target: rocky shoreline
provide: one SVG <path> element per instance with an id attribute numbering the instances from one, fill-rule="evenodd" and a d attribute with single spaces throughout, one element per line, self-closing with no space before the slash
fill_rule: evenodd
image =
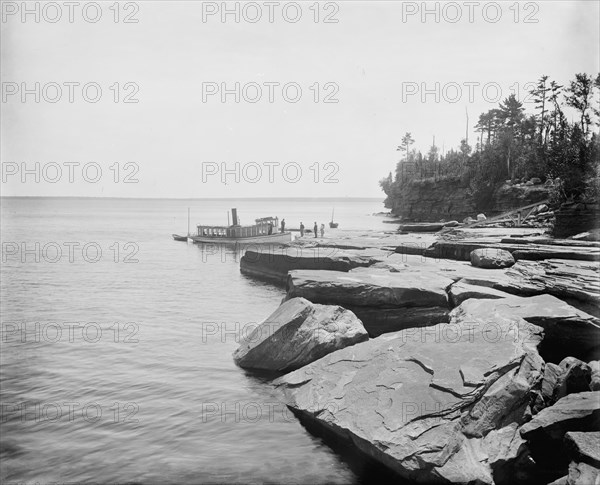
<path id="1" fill-rule="evenodd" d="M 440 234 L 383 232 L 337 232 L 337 236 L 310 242 L 296 241 L 284 247 L 247 249 L 240 262 L 241 273 L 286 287 L 286 295 L 279 308 L 258 326 L 234 354 L 235 363 L 244 368 L 279 372 L 272 384 L 281 391 L 281 398 L 298 417 L 353 447 L 408 480 L 417 483 L 594 483 L 600 475 L 600 242 L 574 239 L 552 240 L 538 228 L 455 229 Z"/>

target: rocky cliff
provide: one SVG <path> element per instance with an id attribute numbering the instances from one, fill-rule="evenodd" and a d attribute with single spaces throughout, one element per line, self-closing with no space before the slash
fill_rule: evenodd
<path id="1" fill-rule="evenodd" d="M 407 182 L 402 184 L 394 183 L 387 192 L 386 206 L 396 215 L 407 221 L 417 221 L 430 222 L 442 220 L 462 220 L 469 216 L 473 217 L 480 212 L 484 212 L 488 217 L 500 214 L 509 210 L 542 201 L 548 198 L 549 188 L 543 185 L 512 184 L 507 183 L 497 188 L 490 197 L 490 202 L 484 205 L 476 203 L 467 184 L 457 179 L 450 179 L 442 180 L 424 179 Z"/>

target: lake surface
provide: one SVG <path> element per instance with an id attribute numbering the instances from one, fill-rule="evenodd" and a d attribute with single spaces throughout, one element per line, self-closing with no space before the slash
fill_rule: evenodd
<path id="1" fill-rule="evenodd" d="M 191 207 L 192 223 L 227 224 L 227 210 L 237 206 L 243 224 L 265 216 L 285 217 L 288 227 L 329 222 L 333 205 L 341 229 L 390 229 L 374 212 L 384 211 L 382 200 L 366 199 L 322 200 L 304 199 L 192 200 L 49 198 L 3 198 L 1 202 L 3 257 L 1 285 L 2 345 L 0 378 L 2 414 L 0 446 L 2 482 L 203 483 L 360 483 L 366 480 L 345 457 L 308 432 L 283 404 L 268 380 L 236 368 L 231 357 L 242 335 L 278 307 L 284 290 L 239 274 L 239 254 L 173 241 L 170 234 L 187 232 L 187 208 Z"/>

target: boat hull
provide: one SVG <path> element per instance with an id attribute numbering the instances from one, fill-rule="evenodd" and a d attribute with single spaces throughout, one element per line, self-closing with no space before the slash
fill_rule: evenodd
<path id="1" fill-rule="evenodd" d="M 188 240 L 188 236 L 181 236 L 176 234 L 172 234 L 173 239 L 176 241 L 186 241 Z"/>
<path id="2" fill-rule="evenodd" d="M 285 232 L 283 233 L 277 233 L 269 235 L 264 235 L 248 237 L 231 238 L 223 237 L 190 236 L 190 238 L 194 243 L 203 244 L 262 244 L 285 243 L 289 243 L 291 240 L 291 232 Z"/>

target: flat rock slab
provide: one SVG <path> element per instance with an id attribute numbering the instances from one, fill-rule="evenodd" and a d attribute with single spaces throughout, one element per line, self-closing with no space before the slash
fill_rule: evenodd
<path id="1" fill-rule="evenodd" d="M 326 247 L 342 249 L 353 249 L 357 250 L 370 248 L 383 249 L 392 249 L 403 245 L 422 248 L 422 252 L 428 247 L 435 242 L 436 238 L 435 234 L 399 234 L 395 232 L 375 231 L 358 231 L 337 229 L 327 231 L 324 238 L 303 238 L 292 241 L 288 246 L 317 247 Z"/>
<path id="2" fill-rule="evenodd" d="M 468 284 L 462 281 L 458 281 L 450 287 L 449 292 L 450 300 L 453 306 L 458 306 L 466 300 L 469 299 L 498 299 L 512 296 L 505 292 L 488 287 Z"/>
<path id="3" fill-rule="evenodd" d="M 567 354 L 591 356 L 596 355 L 600 348 L 600 326 L 597 318 L 578 309 L 553 296 L 545 294 L 532 297 L 521 297 L 513 295 L 506 298 L 486 300 L 472 299 L 465 301 L 450 313 L 451 322 L 467 313 L 489 322 L 491 326 L 498 315 L 505 315 L 521 318 L 544 329 L 544 345 L 554 345 L 563 349 Z"/>
<path id="4" fill-rule="evenodd" d="M 462 315 L 467 314 L 473 315 L 479 318 L 488 318 L 491 322 L 496 315 L 502 315 L 522 318 L 547 330 L 553 324 L 566 321 L 590 325 L 596 329 L 597 319 L 553 296 L 545 294 L 531 297 L 522 297 L 515 295 L 509 295 L 505 298 L 486 301 L 474 299 L 466 301 L 459 307 L 453 310 L 451 314 L 452 318 L 458 318 Z"/>
<path id="5" fill-rule="evenodd" d="M 400 225 L 398 229 L 399 231 L 414 232 L 435 232 L 439 231 L 445 227 L 445 223 L 411 223 L 405 224 Z"/>
<path id="6" fill-rule="evenodd" d="M 368 267 L 384 257 L 385 253 L 378 253 L 379 258 L 375 259 L 372 254 L 352 251 L 346 251 L 334 248 L 281 247 L 274 250 L 270 249 L 264 250 L 259 249 L 247 250 L 240 260 L 240 270 L 243 274 L 284 284 L 286 280 L 288 271 L 296 269 L 323 269 L 346 272 L 357 267 Z"/>
<path id="7" fill-rule="evenodd" d="M 368 335 L 361 322 L 351 311 L 337 306 L 316 305 L 302 298 L 295 298 L 284 303 L 251 333 L 245 337 L 239 348 L 233 353 L 234 360 L 240 367 L 276 371 L 284 371 L 296 369 L 316 360 L 333 351 L 368 340 Z"/>
<path id="8" fill-rule="evenodd" d="M 509 244 L 499 242 L 493 239 L 483 239 L 472 239 L 440 240 L 436 242 L 424 252 L 425 256 L 449 259 L 465 260 L 470 260 L 470 255 L 472 251 L 479 249 L 488 248 L 505 250 L 513 254 L 516 259 L 536 260 L 553 259 L 563 259 L 589 261 L 600 261 L 600 248 L 596 247 L 566 246 L 533 244 L 525 245 L 521 243 Z"/>
<path id="9" fill-rule="evenodd" d="M 437 306 L 429 307 L 412 307 L 382 308 L 362 306 L 354 306 L 348 305 L 347 307 L 362 321 L 370 337 L 376 337 L 385 333 L 393 332 L 409 328 L 423 327 L 433 325 L 444 322 L 449 322 L 449 308 Z"/>
<path id="10" fill-rule="evenodd" d="M 541 338 L 541 329 L 519 318 L 499 316 L 496 320 L 503 336 L 499 339 L 490 339 L 482 325 L 473 325 L 473 317 L 466 315 L 464 319 L 457 319 L 451 324 L 442 324 L 422 329 L 411 329 L 383 335 L 375 339 L 334 352 L 275 381 L 285 393 L 288 405 L 301 416 L 330 430 L 406 478 L 417 482 L 494 483 L 494 465 L 511 463 L 523 443 L 516 428 L 524 421 L 531 388 L 540 377 L 543 363 L 535 348 Z"/>
<path id="11" fill-rule="evenodd" d="M 521 427 L 520 432 L 522 437 L 529 440 L 535 439 L 540 440 L 549 438 L 557 440 L 562 439 L 567 431 L 595 431 L 600 430 L 600 391 L 590 391 L 568 395 L 557 401 L 554 405 L 544 409 L 534 416 L 532 420 Z"/>
<path id="12" fill-rule="evenodd" d="M 374 307 L 386 308 L 401 307 L 414 307 L 437 306 L 447 307 L 448 299 L 445 289 L 452 284 L 453 280 L 432 273 L 410 272 L 400 274 L 378 269 L 368 269 L 346 274 L 335 271 L 322 271 L 296 270 L 289 273 L 287 284 L 287 298 L 303 297 L 316 303 Z"/>
<path id="13" fill-rule="evenodd" d="M 433 273 L 413 271 L 402 273 L 394 273 L 385 269 L 369 268 L 362 268 L 349 272 L 296 270 L 289 273 L 287 285 L 287 299 L 298 297 L 305 298 L 315 303 L 340 305 L 353 311 L 363 323 L 370 336 L 374 337 L 390 331 L 396 331 L 414 326 L 431 325 L 448 321 L 448 297 L 445 288 L 452 284 L 452 280 Z"/>
<path id="14" fill-rule="evenodd" d="M 600 267 L 597 263 L 566 260 L 553 259 L 539 262 L 525 261 L 519 261 L 504 274 L 509 278 L 500 285 L 507 291 L 513 293 L 525 288 L 529 291 L 537 293 L 548 293 L 563 298 L 572 298 L 600 306 Z"/>
<path id="15" fill-rule="evenodd" d="M 594 432 L 567 432 L 565 435 L 565 441 L 574 459 L 579 462 L 585 462 L 596 467 L 600 467 L 600 434 L 599 430 Z"/>

